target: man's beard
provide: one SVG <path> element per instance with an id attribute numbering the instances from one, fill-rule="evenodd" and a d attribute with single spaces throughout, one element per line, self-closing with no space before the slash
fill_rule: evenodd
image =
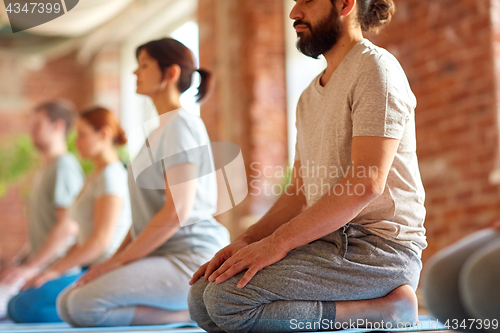
<path id="1" fill-rule="evenodd" d="M 317 59 L 320 55 L 325 53 L 334 47 L 342 36 L 342 28 L 335 5 L 328 16 L 313 27 L 309 22 L 298 20 L 294 23 L 294 26 L 301 24 L 306 25 L 309 29 L 310 36 L 306 37 L 302 35 L 305 33 L 298 33 L 299 37 L 296 45 L 298 50 L 305 55 Z"/>

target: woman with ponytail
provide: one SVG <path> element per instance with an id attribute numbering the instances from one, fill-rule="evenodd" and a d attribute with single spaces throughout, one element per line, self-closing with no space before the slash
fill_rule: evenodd
<path id="1" fill-rule="evenodd" d="M 89 265 L 104 261 L 111 257 L 120 245 L 127 234 L 131 224 L 130 198 L 127 183 L 127 171 L 117 155 L 116 146 L 121 146 L 127 142 L 124 132 L 120 126 L 117 119 L 111 111 L 100 107 L 96 107 L 83 112 L 76 123 L 77 134 L 76 145 L 79 153 L 82 158 L 91 160 L 94 166 L 94 171 L 89 175 L 81 192 L 68 211 L 68 217 L 76 222 L 78 229 L 76 242 L 66 255 L 28 281 L 24 286 L 25 290 L 9 301 L 8 309 L 10 318 L 17 322 L 54 322 L 61 321 L 56 311 L 56 298 L 61 291 L 79 278 Z"/>
<path id="2" fill-rule="evenodd" d="M 183 109 L 180 103 L 180 95 L 190 88 L 195 71 L 201 76 L 201 83 L 196 96 L 198 102 L 204 100 L 210 92 L 211 76 L 207 70 L 196 69 L 193 53 L 182 44 L 174 39 L 166 38 L 147 43 L 137 48 L 137 93 L 151 97 L 158 113 L 159 127 L 146 136 L 150 122 L 146 122 L 130 135 L 130 140 L 140 140 L 142 148 L 128 169 L 128 179 L 132 208 L 132 225 L 129 234 L 113 257 L 108 261 L 91 267 L 75 286 L 62 293 L 58 301 L 58 309 L 63 319 L 75 326 L 110 326 L 149 325 L 190 321 L 187 300 L 190 276 L 220 249 L 229 243 L 229 235 L 226 229 L 213 218 L 217 204 L 217 183 L 213 165 L 210 141 L 204 124 L 200 117 Z"/>

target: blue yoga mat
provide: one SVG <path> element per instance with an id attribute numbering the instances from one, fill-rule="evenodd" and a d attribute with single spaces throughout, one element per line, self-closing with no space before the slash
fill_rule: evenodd
<path id="1" fill-rule="evenodd" d="M 87 332 L 161 332 L 163 333 L 174 332 L 195 333 L 206 332 L 199 328 L 193 323 L 177 323 L 162 325 L 140 326 L 108 327 L 76 328 L 71 327 L 69 324 L 63 323 L 31 324 L 16 324 L 8 323 L 4 324 L 0 323 L 0 332 L 5 333 L 54 333 Z"/>
<path id="2" fill-rule="evenodd" d="M 11 333 L 61 333 L 84 332 L 125 332 L 129 333 L 134 332 L 151 332 L 170 333 L 174 332 L 193 333 L 206 332 L 192 323 L 177 323 L 164 325 L 144 326 L 108 327 L 82 328 L 74 328 L 65 323 L 43 324 L 24 324 L 0 323 L 0 332 Z M 329 331 L 331 332 L 340 333 L 386 332 L 409 332 L 446 330 L 446 327 L 435 319 L 429 316 L 419 316 L 419 320 L 417 324 L 412 326 L 390 328 L 380 328 L 375 326 L 370 328 L 350 328 L 341 330 Z M 298 326 L 297 329 L 291 329 L 290 332 L 301 332 Z"/>

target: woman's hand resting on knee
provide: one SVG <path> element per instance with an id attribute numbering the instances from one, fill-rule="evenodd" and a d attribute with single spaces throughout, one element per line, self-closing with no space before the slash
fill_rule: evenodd
<path id="1" fill-rule="evenodd" d="M 203 265 L 194 273 L 192 278 L 189 282 L 190 285 L 194 284 L 202 275 L 207 280 L 212 273 L 216 270 L 227 260 L 235 254 L 241 249 L 249 245 L 248 243 L 237 239 L 227 246 L 217 252 L 211 260 Z"/>
<path id="2" fill-rule="evenodd" d="M 76 283 L 75 288 L 80 287 L 94 280 L 104 274 L 122 266 L 123 264 L 112 259 L 110 259 L 104 262 L 92 265 L 89 269 Z"/>

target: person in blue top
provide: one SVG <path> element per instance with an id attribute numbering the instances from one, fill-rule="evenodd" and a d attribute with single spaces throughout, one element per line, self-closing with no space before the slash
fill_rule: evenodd
<path id="1" fill-rule="evenodd" d="M 137 93 L 151 97 L 159 116 L 159 126 L 146 136 L 152 122 L 146 122 L 129 136 L 130 141 L 140 136 L 143 144 L 137 156 L 128 168 L 128 178 L 132 211 L 132 226 L 128 235 L 112 258 L 102 263 L 91 266 L 87 273 L 73 286 L 59 296 L 58 309 L 62 319 L 74 326 L 111 326 L 148 325 L 190 321 L 187 300 L 190 277 L 196 270 L 229 242 L 229 235 L 226 228 L 217 222 L 213 217 L 217 210 L 217 182 L 213 162 L 210 141 L 204 124 L 200 117 L 182 109 L 179 96 L 191 86 L 194 72 L 198 72 L 202 78 L 197 97 L 199 102 L 206 97 L 210 87 L 210 72 L 196 68 L 193 53 L 180 42 L 170 38 L 165 38 L 146 43 L 137 49 L 138 68 L 135 72 L 137 79 Z"/>
<path id="2" fill-rule="evenodd" d="M 76 145 L 81 157 L 92 161 L 95 169 L 88 177 L 82 190 L 68 210 L 68 217 L 77 224 L 78 230 L 76 242 L 66 255 L 47 267 L 32 278 L 24 285 L 23 291 L 11 299 L 8 304 L 8 315 L 14 322 L 60 322 L 56 307 L 56 298 L 61 291 L 79 278 L 82 274 L 80 267 L 87 267 L 92 264 L 104 261 L 112 255 L 120 245 L 129 230 L 131 223 L 130 201 L 127 183 L 127 171 L 118 157 L 116 147 L 127 142 L 125 135 L 113 113 L 105 108 L 95 107 L 83 112 L 76 123 L 77 133 Z"/>

